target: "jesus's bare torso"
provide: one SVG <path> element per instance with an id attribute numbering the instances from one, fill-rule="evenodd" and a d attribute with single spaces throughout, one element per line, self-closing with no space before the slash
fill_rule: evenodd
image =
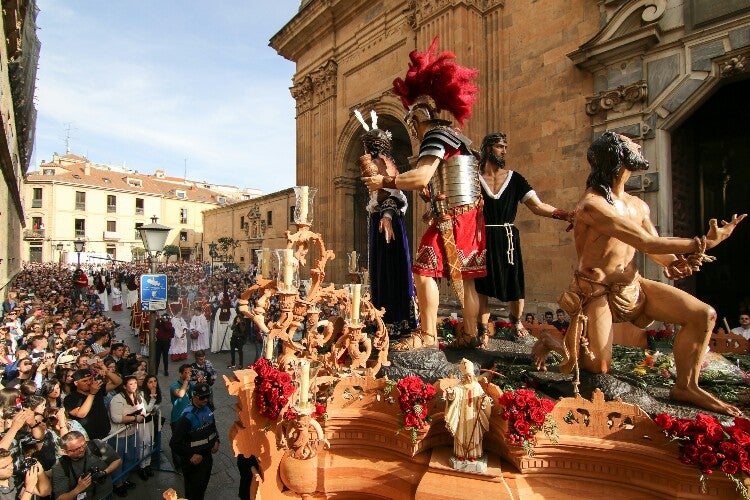
<path id="1" fill-rule="evenodd" d="M 598 216 L 604 213 L 612 214 L 613 209 L 619 217 L 625 218 L 641 227 L 649 215 L 648 206 L 641 200 L 626 193 L 614 198 L 614 207 L 602 196 L 589 190 L 577 205 L 574 232 L 575 245 L 578 258 L 578 271 L 590 278 L 609 283 L 617 283 L 630 282 L 637 273 L 634 257 L 636 249 L 615 237 L 607 235 L 607 229 L 601 227 L 601 221 Z"/>

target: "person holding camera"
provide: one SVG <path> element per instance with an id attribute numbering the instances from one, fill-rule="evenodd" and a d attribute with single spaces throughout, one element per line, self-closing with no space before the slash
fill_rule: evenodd
<path id="1" fill-rule="evenodd" d="M 87 443 L 85 437 L 79 431 L 70 431 L 62 439 L 63 454 L 52 469 L 52 490 L 56 500 L 95 500 L 110 496 L 113 488 L 111 477 L 113 473 L 121 464 L 121 460 L 113 449 L 105 443 L 99 441 Z"/>
<path id="2" fill-rule="evenodd" d="M 186 499 L 194 500 L 203 500 L 211 474 L 213 460 L 212 456 L 219 450 L 219 439 L 213 412 L 208 405 L 211 390 L 208 384 L 201 382 L 194 385 L 192 393 L 192 404 L 186 407 L 179 419 L 174 425 L 170 445 L 174 455 L 179 456 L 182 463 Z"/>
<path id="3" fill-rule="evenodd" d="M 23 351 L 19 351 L 20 356 L 16 364 L 17 372 L 13 378 L 3 382 L 3 387 L 11 389 L 18 389 L 23 382 L 31 380 L 41 382 L 41 377 L 37 380 L 37 375 L 38 365 Z"/>
<path id="4" fill-rule="evenodd" d="M 111 427 L 108 412 L 104 402 L 104 398 L 108 390 L 103 377 L 99 373 L 93 378 L 90 369 L 77 369 L 72 377 L 75 390 L 64 399 L 64 407 L 71 419 L 79 421 L 92 439 L 102 439 L 108 435 Z M 119 381 L 120 377 L 113 373 L 108 373 L 107 378 L 114 383 L 113 377 Z"/>
<path id="5" fill-rule="evenodd" d="M 40 464 L 36 461 L 32 459 L 26 463 L 27 467 L 22 474 L 14 475 L 14 467 L 12 454 L 6 449 L 0 449 L 0 500 L 31 500 L 34 495 L 42 497 L 49 496 L 52 491 L 49 479 L 44 473 Z M 18 480 L 23 475 L 24 480 L 22 486 Z"/>

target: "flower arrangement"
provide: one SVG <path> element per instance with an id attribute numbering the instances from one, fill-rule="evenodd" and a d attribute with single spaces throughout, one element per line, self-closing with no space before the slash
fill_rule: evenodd
<path id="1" fill-rule="evenodd" d="M 459 325 L 459 321 L 451 317 L 446 317 L 440 322 L 439 327 L 440 332 L 442 337 L 448 342 L 452 341 L 457 336 Z"/>
<path id="2" fill-rule="evenodd" d="M 398 400 L 403 420 L 403 426 L 397 433 L 402 429 L 410 432 L 412 442 L 416 444 L 418 431 L 427 426 L 431 419 L 428 413 L 428 405 L 436 393 L 434 386 L 430 384 L 426 384 L 420 377 L 414 375 L 403 378 L 396 383 L 390 383 L 384 388 L 387 396 L 394 386 L 399 390 L 399 396 Z"/>
<path id="3" fill-rule="evenodd" d="M 538 398 L 533 390 L 529 389 L 516 389 L 518 390 L 505 392 L 499 399 L 498 403 L 505 408 L 501 413 L 501 418 L 509 422 L 508 429 L 506 436 L 511 445 L 523 447 L 529 457 L 534 455 L 533 447 L 536 443 L 536 434 L 541 431 L 555 444 L 558 440 L 557 424 L 549 414 L 554 408 L 555 402 L 546 398 Z"/>
<path id="4" fill-rule="evenodd" d="M 294 392 L 295 386 L 290 375 L 288 373 L 274 369 L 267 358 L 259 358 L 252 366 L 253 370 L 258 374 L 256 378 L 254 395 L 256 404 L 261 415 L 271 420 L 276 420 Z"/>
<path id="5" fill-rule="evenodd" d="M 502 339 L 514 340 L 513 324 L 507 321 L 497 320 L 495 322 L 495 337 Z"/>
<path id="6" fill-rule="evenodd" d="M 674 381 L 670 370 L 672 366 L 672 360 L 667 356 L 658 352 L 653 354 L 647 352 L 644 359 L 637 365 L 633 368 L 632 372 L 637 375 L 644 376 L 650 373 L 655 374 L 666 379 L 665 384 L 668 385 L 673 385 Z"/>
<path id="7" fill-rule="evenodd" d="M 736 416 L 732 426 L 724 426 L 715 417 L 698 413 L 694 419 L 686 418 L 675 418 L 665 413 L 656 415 L 655 421 L 670 438 L 680 441 L 682 456 L 678 459 L 686 464 L 699 466 L 701 472 L 699 479 L 703 491 L 705 492 L 705 480 L 707 475 L 712 474 L 715 469 L 720 469 L 733 481 L 745 500 L 750 499 L 748 492 L 740 478 L 741 473 L 750 474 L 750 420 Z"/>
<path id="8" fill-rule="evenodd" d="M 647 339 L 650 349 L 656 349 L 662 347 L 672 347 L 674 339 L 675 333 L 672 331 L 664 329 L 657 330 L 652 329 L 646 331 Z"/>
<path id="9" fill-rule="evenodd" d="M 651 329 L 646 331 L 647 336 L 657 339 L 663 340 L 666 339 L 672 339 L 674 336 L 674 332 L 664 329 L 659 330 Z"/>

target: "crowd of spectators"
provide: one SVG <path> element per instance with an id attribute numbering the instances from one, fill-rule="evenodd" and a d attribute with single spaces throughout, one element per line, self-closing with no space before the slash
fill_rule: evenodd
<path id="1" fill-rule="evenodd" d="M 131 331 L 115 322 L 107 313 L 109 309 L 133 308 L 136 304 L 138 283 L 146 268 L 137 264 L 84 265 L 79 268 L 29 262 L 12 280 L 2 304 L 0 331 L 4 342 L 0 342 L 0 410 L 4 422 L 0 436 L 0 498 L 45 497 L 64 499 L 103 498 L 113 494 L 124 497 L 135 484 L 129 478 L 129 470 L 146 480 L 152 475 L 150 454 L 160 430 L 162 393 L 157 376 L 147 373 L 147 362 L 120 340 Z M 253 280 L 252 274 L 233 270 L 208 272 L 203 265 L 181 264 L 162 265 L 158 272 L 168 275 L 170 300 L 202 301 L 216 311 L 223 300 L 236 306 L 239 295 Z M 189 396 L 191 385 L 201 382 L 213 384 L 217 374 L 203 352 L 195 352 L 195 363 L 180 373 L 187 373 L 189 384 L 177 388 Z M 172 416 L 180 406 L 178 402 L 172 409 Z"/>

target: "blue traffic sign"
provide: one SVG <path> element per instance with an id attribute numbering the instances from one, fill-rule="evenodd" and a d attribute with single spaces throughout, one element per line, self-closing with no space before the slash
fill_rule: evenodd
<path id="1" fill-rule="evenodd" d="M 140 298 L 142 303 L 153 301 L 167 301 L 167 276 L 163 274 L 145 274 L 141 276 L 140 289 Z"/>

